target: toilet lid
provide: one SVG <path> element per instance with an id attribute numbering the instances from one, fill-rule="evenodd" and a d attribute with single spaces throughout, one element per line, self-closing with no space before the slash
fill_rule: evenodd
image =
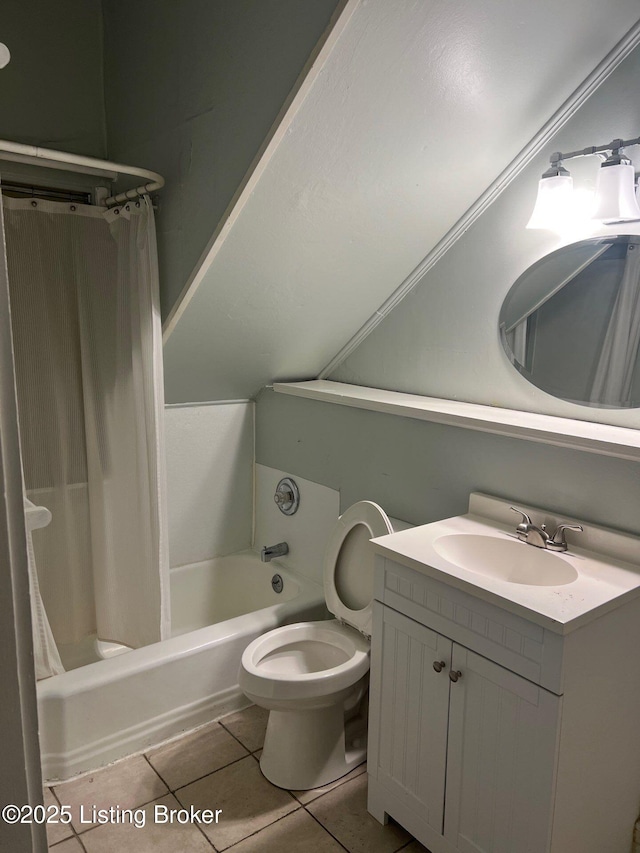
<path id="1" fill-rule="evenodd" d="M 339 518 L 329 538 L 325 554 L 324 571 L 324 588 L 327 607 L 333 615 L 365 634 L 371 636 L 371 623 L 374 571 L 374 551 L 368 544 L 370 539 L 394 532 L 391 522 L 380 506 L 370 501 L 361 501 L 348 508 Z"/>

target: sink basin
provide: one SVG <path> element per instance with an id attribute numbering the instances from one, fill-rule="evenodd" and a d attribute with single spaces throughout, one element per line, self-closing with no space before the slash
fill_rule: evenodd
<path id="1" fill-rule="evenodd" d="M 489 577 L 512 583 L 541 586 L 556 586 L 568 584 L 576 580 L 579 575 L 571 564 L 556 554 L 527 544 L 518 540 L 473 534 L 451 534 L 439 537 L 433 544 L 434 549 L 442 557 L 460 568 Z"/>

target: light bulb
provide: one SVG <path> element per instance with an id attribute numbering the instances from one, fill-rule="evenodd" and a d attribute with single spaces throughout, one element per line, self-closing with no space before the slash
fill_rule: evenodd
<path id="1" fill-rule="evenodd" d="M 602 165 L 599 171 L 596 195 L 596 203 L 593 218 L 604 223 L 627 220 L 640 220 L 640 210 L 635 194 L 635 178 L 634 167 L 627 162 L 614 165 Z"/>
<path id="2" fill-rule="evenodd" d="M 567 173 L 544 177 L 539 182 L 536 203 L 530 219 L 526 227 L 530 229 L 541 229 L 556 230 L 564 225 L 574 212 L 573 181 L 571 176 Z"/>

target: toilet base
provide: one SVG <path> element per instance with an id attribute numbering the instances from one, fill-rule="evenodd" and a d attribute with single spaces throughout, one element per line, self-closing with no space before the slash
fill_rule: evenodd
<path id="1" fill-rule="evenodd" d="M 356 717 L 345 724 L 345 709 L 343 703 L 328 707 L 310 710 L 270 710 L 260 766 L 263 774 L 273 785 L 289 790 L 307 790 L 323 786 L 341 778 L 366 759 L 366 718 Z"/>

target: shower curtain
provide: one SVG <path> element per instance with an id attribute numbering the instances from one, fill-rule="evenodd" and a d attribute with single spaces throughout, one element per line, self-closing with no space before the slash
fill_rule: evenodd
<path id="1" fill-rule="evenodd" d="M 50 626 L 40 591 L 33 542 L 33 530 L 41 524 L 34 524 L 33 513 L 42 511 L 26 498 L 24 499 L 27 543 L 28 568 L 32 624 L 34 643 L 34 667 L 37 680 L 65 672 Z"/>
<path id="2" fill-rule="evenodd" d="M 164 471 L 162 363 L 155 235 L 152 207 L 147 197 L 111 211 L 92 206 L 26 199 L 4 198 L 5 223 L 23 465 L 27 497 L 52 511 L 52 521 L 34 541 L 40 589 L 56 643 L 74 643 L 95 632 L 100 639 L 136 648 L 163 639 L 169 633 L 168 557 Z"/>
<path id="3" fill-rule="evenodd" d="M 640 343 L 640 242 L 628 242 L 627 255 L 617 296 L 606 332 L 591 391 L 591 402 L 598 404 L 618 407 L 632 405 L 631 393 Z"/>

